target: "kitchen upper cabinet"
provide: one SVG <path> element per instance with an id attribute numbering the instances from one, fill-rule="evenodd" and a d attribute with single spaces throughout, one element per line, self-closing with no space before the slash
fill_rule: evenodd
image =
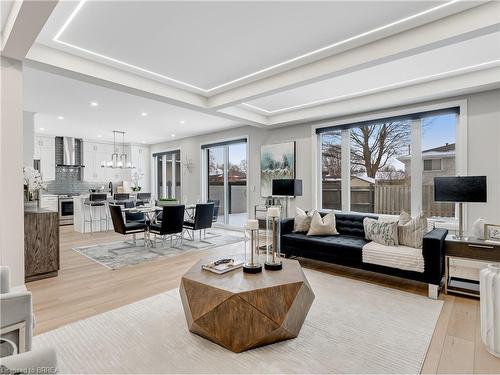
<path id="1" fill-rule="evenodd" d="M 105 168 L 101 167 L 102 163 L 110 160 L 113 152 L 113 145 L 111 144 L 84 141 L 83 150 L 83 158 L 85 167 L 84 170 L 84 180 L 91 182 L 101 182 L 101 183 L 110 181 L 115 182 L 123 181 L 123 170 L 119 169 Z"/>
<path id="2" fill-rule="evenodd" d="M 34 159 L 40 160 L 40 172 L 42 176 L 43 181 L 51 181 L 55 180 L 55 167 L 56 169 L 55 160 L 55 137 L 48 136 L 44 136 L 36 135 L 35 138 L 35 142 Z"/>

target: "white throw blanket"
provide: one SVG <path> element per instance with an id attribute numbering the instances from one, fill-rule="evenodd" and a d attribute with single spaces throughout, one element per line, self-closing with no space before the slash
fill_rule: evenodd
<path id="1" fill-rule="evenodd" d="M 424 259 L 422 253 L 422 249 L 403 246 L 386 246 L 372 241 L 362 247 L 362 259 L 364 263 L 370 263 L 404 270 L 424 273 Z"/>

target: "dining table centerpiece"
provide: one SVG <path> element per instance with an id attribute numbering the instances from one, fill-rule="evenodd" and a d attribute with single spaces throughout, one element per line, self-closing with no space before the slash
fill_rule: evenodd
<path id="1" fill-rule="evenodd" d="M 25 202 L 31 202 L 27 205 L 36 205 L 36 207 L 39 207 L 40 197 L 40 191 L 47 189 L 47 185 L 43 181 L 42 177 L 39 171 L 30 166 L 26 166 L 23 168 L 24 192 Z"/>

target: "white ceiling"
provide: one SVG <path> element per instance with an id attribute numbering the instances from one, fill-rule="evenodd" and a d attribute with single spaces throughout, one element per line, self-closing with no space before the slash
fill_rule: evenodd
<path id="1" fill-rule="evenodd" d="M 329 79 L 281 92 L 254 100 L 248 101 L 246 107 L 267 114 L 275 114 L 341 99 L 350 96 L 366 93 L 370 93 L 376 90 L 384 90 L 403 84 L 425 79 L 435 79 L 444 74 L 460 73 L 466 68 L 473 69 L 479 65 L 495 61 L 500 64 L 500 33 L 497 32 L 415 55 Z"/>
<path id="2" fill-rule="evenodd" d="M 10 13 L 14 0 L 0 0 L 0 32 L 2 32 L 5 26 L 5 24 Z"/>
<path id="3" fill-rule="evenodd" d="M 239 125 L 236 122 L 137 96 L 34 69 L 24 67 L 24 110 L 35 112 L 35 132 L 56 135 L 95 139 L 112 140 L 112 130 L 121 130 L 126 132 L 126 142 L 134 142 L 157 143 L 174 139 L 170 134 L 175 134 L 177 138 L 190 136 L 224 129 Z M 91 106 L 91 101 L 97 101 L 98 107 Z M 146 112 L 148 116 L 141 116 L 142 112 Z M 63 116 L 64 120 L 59 120 L 58 116 Z"/>
<path id="4" fill-rule="evenodd" d="M 177 1 L 59 1 L 26 58 L 34 62 L 30 67 L 43 67 L 42 71 L 26 69 L 26 109 L 37 112 L 37 127 L 54 134 L 110 138 L 112 129 L 127 130 L 130 141 L 151 143 L 169 140 L 172 133 L 184 137 L 248 124 L 262 127 L 298 123 L 379 109 L 374 93 L 384 92 L 394 99 L 382 102 L 388 107 L 444 98 L 500 86 L 500 2 L 457 0 L 445 1 Z M 62 72 L 67 79 L 46 72 Z M 90 107 L 91 100 L 99 101 L 99 107 Z M 141 117 L 140 112 L 148 112 L 149 116 Z M 365 103 L 360 109 L 359 100 Z"/>
<path id="5" fill-rule="evenodd" d="M 73 53 L 172 84 L 181 84 L 184 88 L 211 91 L 222 85 L 297 57 L 415 15 L 446 3 L 445 1 L 236 1 L 204 1 L 200 2 L 162 1 L 86 1 L 82 2 L 59 2 L 36 42 Z M 304 63 L 323 56 L 319 54 L 305 59 Z M 405 27 L 412 27 L 413 23 L 409 22 Z M 396 32 L 401 29 L 395 28 L 389 32 Z"/>

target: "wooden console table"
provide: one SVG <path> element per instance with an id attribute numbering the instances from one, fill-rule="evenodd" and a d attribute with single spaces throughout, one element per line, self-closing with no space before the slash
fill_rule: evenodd
<path id="1" fill-rule="evenodd" d="M 500 262 L 500 242 L 488 241 L 472 238 L 460 240 L 456 239 L 452 236 L 448 235 L 445 241 L 445 281 L 444 290 L 445 294 L 450 293 L 454 293 L 477 297 L 479 297 L 479 281 L 478 276 L 480 269 L 484 267 L 489 263 Z M 454 273 L 453 268 L 464 267 L 464 271 Z"/>

